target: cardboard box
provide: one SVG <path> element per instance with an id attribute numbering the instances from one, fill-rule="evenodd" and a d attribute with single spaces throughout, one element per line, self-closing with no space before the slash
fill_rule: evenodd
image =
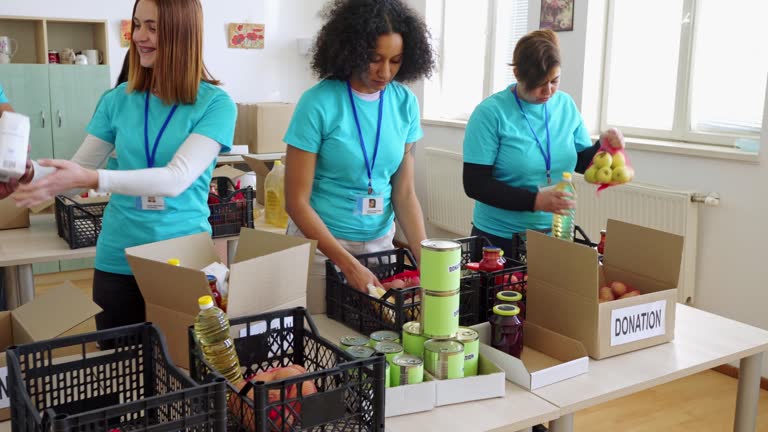
<path id="1" fill-rule="evenodd" d="M 158 242 L 126 249 L 127 258 L 145 300 L 147 320 L 156 324 L 165 334 L 170 356 L 176 364 L 184 369 L 189 369 L 187 330 L 199 311 L 197 300 L 201 296 L 210 294 L 208 282 L 204 273 L 200 270 L 209 264 L 220 261 L 215 251 L 213 241 L 208 233 L 194 235 Z M 234 261 L 230 266 L 228 301 L 227 312 L 231 318 L 305 305 L 308 269 L 315 250 L 316 242 L 302 238 L 242 228 Z M 169 258 L 178 258 L 182 266 L 174 266 L 166 263 Z"/>
<path id="2" fill-rule="evenodd" d="M 440 406 L 498 397 L 503 397 L 505 394 L 505 372 L 482 354 L 478 356 L 478 374 L 477 376 L 448 380 L 436 380 L 436 398 L 435 402 L 436 406 Z"/>
<path id="3" fill-rule="evenodd" d="M 250 153 L 256 154 L 263 153 L 285 153 L 286 145 L 283 140 L 295 108 L 295 104 L 278 102 L 262 102 L 264 103 L 248 104 L 241 103 L 237 104 L 238 110 L 234 141 L 238 145 L 247 145 Z"/>
<path id="4" fill-rule="evenodd" d="M 436 381 L 431 378 L 427 373 L 422 383 L 386 388 L 385 417 L 391 417 L 432 410 L 436 405 Z"/>
<path id="5" fill-rule="evenodd" d="M 533 322 L 551 330 L 582 342 L 592 358 L 601 359 L 671 341 L 674 337 L 675 310 L 684 239 L 680 236 L 610 219 L 607 225 L 607 238 L 603 264 L 599 265 L 597 252 L 593 249 L 579 244 L 563 241 L 537 232 L 529 231 L 527 241 L 528 273 L 527 304 L 527 322 Z M 639 290 L 643 295 L 602 303 L 598 302 L 598 289 L 613 281 L 621 281 Z"/>
<path id="6" fill-rule="evenodd" d="M 472 326 L 480 334 L 480 353 L 505 371 L 507 380 L 531 391 L 588 372 L 589 362 L 587 352 L 582 343 L 542 327 L 530 322 L 524 323 L 524 342 L 525 346 L 520 359 L 509 355 L 490 346 L 491 340 L 491 326 L 488 322 Z"/>
<path id="7" fill-rule="evenodd" d="M 31 301 L 11 311 L 0 312 L 0 421 L 7 420 L 10 416 L 5 351 L 9 346 L 41 341 L 61 336 L 78 334 L 87 331 L 84 325 L 90 319 L 100 312 L 101 308 L 95 304 L 78 288 L 67 281 Z M 65 349 L 58 349 L 53 352 L 54 357 L 61 357 L 74 354 L 79 351 L 79 346 Z"/>
<path id="8" fill-rule="evenodd" d="M 258 203 L 264 205 L 265 203 L 265 180 L 266 176 L 270 171 L 274 165 L 274 161 L 269 161 L 256 159 L 243 154 L 242 158 L 246 162 L 250 169 L 254 171 L 256 175 L 256 185 L 255 198 Z M 284 155 L 281 160 L 285 166 L 285 159 Z"/>
<path id="9" fill-rule="evenodd" d="M 4 199 L 0 200 L 0 230 L 22 228 L 30 227 L 29 212 L 28 208 L 17 208 L 14 200 L 9 197 Z"/>

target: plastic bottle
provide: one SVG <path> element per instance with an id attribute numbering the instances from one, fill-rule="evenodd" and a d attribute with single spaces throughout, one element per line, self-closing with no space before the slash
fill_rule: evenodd
<path id="1" fill-rule="evenodd" d="M 575 208 L 570 210 L 565 214 L 553 214 L 552 227 L 552 235 L 556 238 L 569 241 L 574 241 L 575 217 Z M 568 172 L 564 172 L 562 181 L 556 185 L 555 190 L 565 192 L 571 193 L 572 197 L 567 199 L 575 201 L 576 199 L 576 191 L 572 181 L 572 174 Z"/>
<path id="2" fill-rule="evenodd" d="M 267 175 L 265 179 L 265 219 L 268 224 L 283 228 L 287 227 L 288 221 L 288 216 L 285 207 L 284 176 L 285 168 L 280 161 L 275 161 L 272 169 Z"/>
<path id="3" fill-rule="evenodd" d="M 205 359 L 216 371 L 220 373 L 234 385 L 242 382 L 243 378 L 233 340 L 229 335 L 230 324 L 228 318 L 222 310 L 215 306 L 212 296 L 200 296 L 198 301 L 200 310 L 194 322 L 194 333 Z"/>

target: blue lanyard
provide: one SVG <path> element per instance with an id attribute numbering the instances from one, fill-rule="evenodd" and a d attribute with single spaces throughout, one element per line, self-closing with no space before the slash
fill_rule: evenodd
<path id="1" fill-rule="evenodd" d="M 517 93 L 517 83 L 513 90 L 513 94 L 522 114 L 528 125 L 544 159 L 546 169 L 547 183 L 551 185 L 551 159 L 550 138 L 550 134 L 548 120 L 548 112 L 546 102 L 544 105 L 545 125 L 547 142 L 546 153 L 541 142 L 530 122 L 524 110 L 521 102 Z"/>
<path id="2" fill-rule="evenodd" d="M 150 153 L 149 145 L 148 130 L 149 100 L 150 99 L 149 90 L 147 90 L 145 101 L 145 116 L 144 129 L 145 151 L 148 167 L 153 169 L 157 149 L 161 138 L 164 132 L 175 112 L 178 106 L 178 104 L 173 105 L 170 112 L 164 122 L 155 140 L 154 145 Z"/>
<path id="3" fill-rule="evenodd" d="M 366 165 L 368 177 L 368 193 L 370 196 L 373 192 L 372 183 L 372 171 L 374 167 L 377 155 L 380 139 L 383 109 L 384 94 L 384 90 L 381 90 L 379 97 L 378 116 L 377 123 L 376 138 L 374 148 L 373 156 L 369 164 L 369 161 L 365 144 L 356 108 L 352 91 L 351 85 L 348 81 L 347 84 L 348 92 L 357 129 L 360 143 Z"/>

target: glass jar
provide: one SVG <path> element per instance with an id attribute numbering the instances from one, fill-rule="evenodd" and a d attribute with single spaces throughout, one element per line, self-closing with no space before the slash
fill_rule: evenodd
<path id="1" fill-rule="evenodd" d="M 604 253 L 606 237 L 606 230 L 601 230 L 600 233 L 600 240 L 597 246 L 597 250 L 600 255 L 603 255 Z"/>
<path id="2" fill-rule="evenodd" d="M 519 318 L 520 309 L 516 306 L 508 304 L 501 304 L 494 306 L 492 315 L 489 320 L 491 325 L 491 346 L 514 357 L 520 358 L 523 348 L 523 323 Z"/>

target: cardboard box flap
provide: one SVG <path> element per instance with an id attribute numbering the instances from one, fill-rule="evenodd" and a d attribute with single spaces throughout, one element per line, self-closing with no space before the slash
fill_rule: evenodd
<path id="1" fill-rule="evenodd" d="M 71 283 L 67 281 L 62 284 L 50 290 L 33 301 L 19 307 L 12 312 L 14 342 L 17 344 L 34 342 L 54 338 L 71 329 L 102 311 L 100 307 L 95 304 L 78 288 Z"/>
<path id="2" fill-rule="evenodd" d="M 212 177 L 226 177 L 234 181 L 237 178 L 245 174 L 245 172 L 235 168 L 229 165 L 224 165 L 216 168 L 212 173 Z"/>
<path id="3" fill-rule="evenodd" d="M 300 237 L 286 235 L 248 228 L 243 228 L 241 230 L 234 261 L 236 263 L 282 251 L 287 249 L 309 245 L 313 255 L 316 244 L 316 241 Z"/>
<path id="4" fill-rule="evenodd" d="M 270 169 L 266 161 L 247 156 L 248 155 L 243 155 L 242 157 L 251 170 L 252 170 L 259 176 L 265 176 L 269 173 Z"/>
<path id="5" fill-rule="evenodd" d="M 13 344 L 12 317 L 11 312 L 7 311 L 0 311 L 0 353 L 5 351 L 7 347 Z"/>
<path id="6" fill-rule="evenodd" d="M 525 322 L 525 345 L 529 346 L 535 350 L 545 353 L 549 356 L 561 361 L 566 362 L 582 357 L 588 357 L 587 351 L 582 343 L 576 340 L 557 333 L 546 328 L 531 322 Z"/>
<path id="7" fill-rule="evenodd" d="M 604 261 L 605 267 L 612 267 L 630 272 L 634 269 L 640 269 L 647 272 L 645 276 L 658 281 L 670 288 L 675 288 L 678 284 L 682 258 L 684 238 L 681 236 L 620 221 L 609 219 L 607 223 L 607 236 Z"/>
<path id="8" fill-rule="evenodd" d="M 220 261 L 216 254 L 210 234 L 204 232 L 196 234 L 147 244 L 133 247 L 126 249 L 126 255 L 152 260 L 165 264 L 168 259 L 175 258 L 180 260 L 181 266 L 190 269 L 201 269 L 214 262 Z"/>
<path id="9" fill-rule="evenodd" d="M 568 290 L 580 296 L 591 299 L 597 299 L 599 279 L 598 255 L 594 249 L 578 244 L 557 239 L 539 232 L 528 230 L 527 235 L 527 259 L 529 279 L 538 279 L 546 282 L 551 285 Z"/>

